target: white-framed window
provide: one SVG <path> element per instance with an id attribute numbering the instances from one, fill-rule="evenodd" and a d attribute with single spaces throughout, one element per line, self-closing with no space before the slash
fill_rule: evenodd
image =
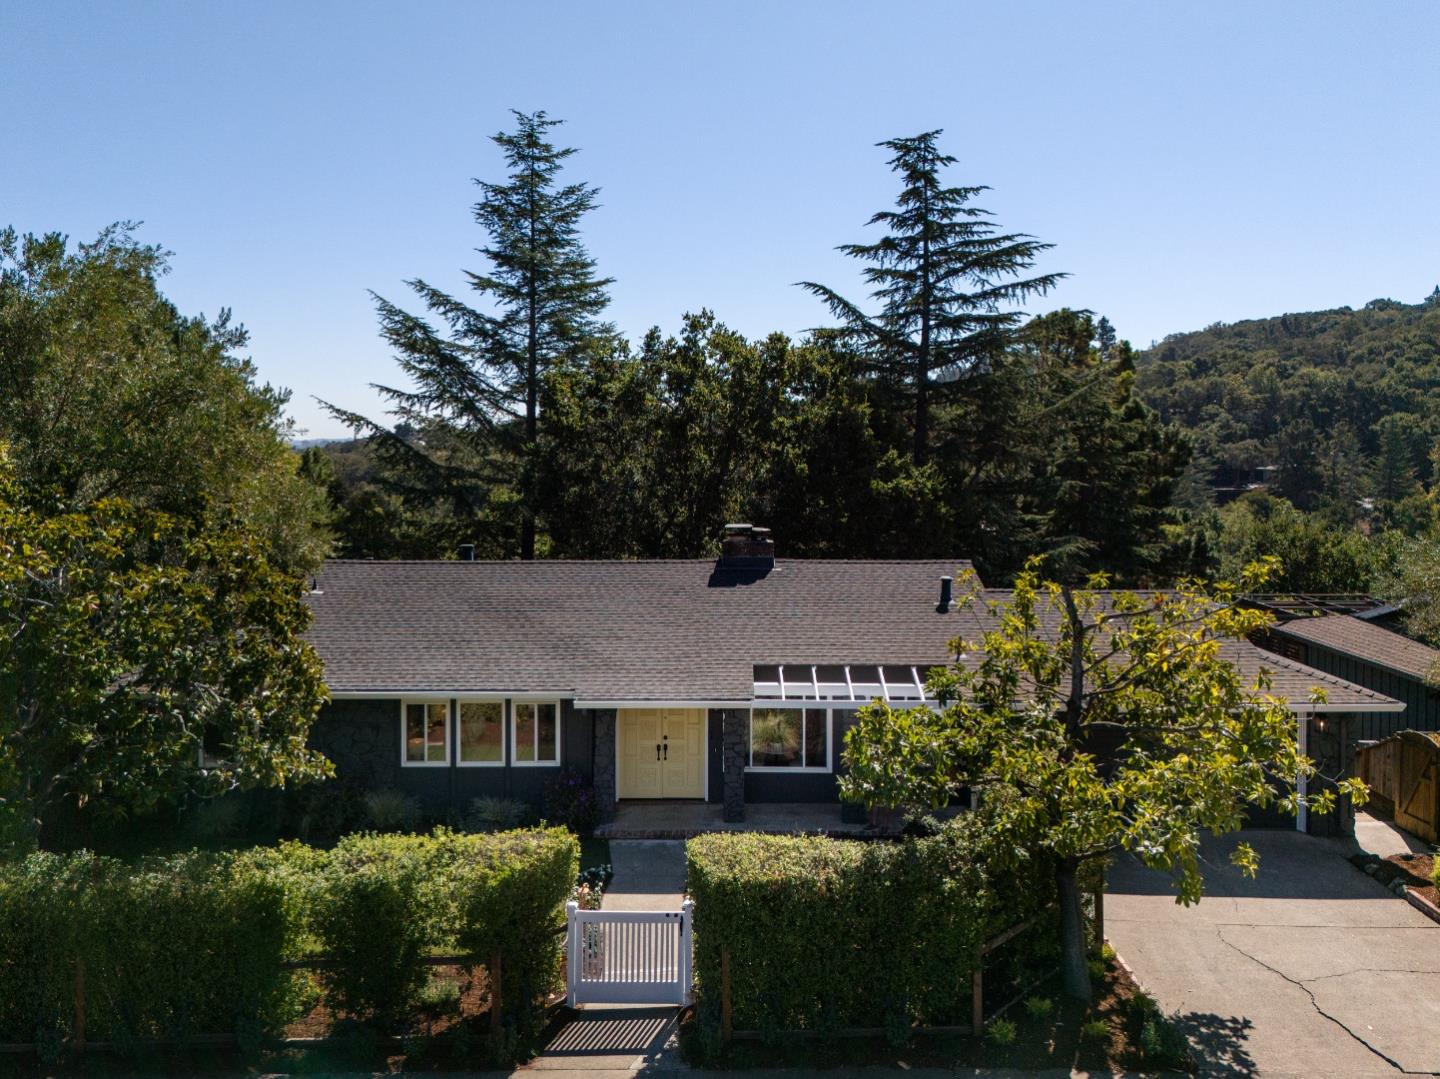
<path id="1" fill-rule="evenodd" d="M 449 765 L 449 703 L 444 700 L 406 700 L 401 702 L 402 749 L 402 767 L 436 767 Z"/>
<path id="2" fill-rule="evenodd" d="M 749 744 L 749 768 L 754 769 L 819 772 L 830 772 L 830 721 L 829 708 L 785 707 L 756 707 L 751 709 Z"/>
<path id="3" fill-rule="evenodd" d="M 518 766 L 557 766 L 560 762 L 560 708 L 558 702 L 513 701 L 511 706 L 512 748 L 512 762 Z"/>
<path id="4" fill-rule="evenodd" d="M 505 714 L 504 700 L 459 700 L 458 705 L 458 765 L 464 767 L 503 767 L 505 762 L 504 720 Z"/>

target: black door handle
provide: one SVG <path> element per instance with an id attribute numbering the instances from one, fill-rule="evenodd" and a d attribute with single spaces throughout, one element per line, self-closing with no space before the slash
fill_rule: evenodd
<path id="1" fill-rule="evenodd" d="M 668 762 L 668 741 L 664 743 L 664 759 Z"/>
<path id="2" fill-rule="evenodd" d="M 657 757 L 657 761 L 661 760 L 661 747 L 659 743 L 657 743 L 656 748 Z"/>

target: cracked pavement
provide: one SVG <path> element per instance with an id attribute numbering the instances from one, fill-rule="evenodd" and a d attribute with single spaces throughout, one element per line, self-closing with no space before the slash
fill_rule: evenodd
<path id="1" fill-rule="evenodd" d="M 1203 846 L 1206 863 L 1206 898 L 1193 909 L 1176 906 L 1168 878 L 1123 858 L 1111 870 L 1106 902 L 1106 935 L 1140 981 L 1185 1028 L 1203 1061 L 1203 1074 L 1278 1077 L 1361 1077 L 1440 1073 L 1440 927 L 1344 860 L 1349 847 L 1341 842 L 1278 830 L 1244 832 L 1243 836 L 1262 856 L 1258 878 L 1247 881 L 1226 859 L 1240 836 L 1207 838 Z"/>

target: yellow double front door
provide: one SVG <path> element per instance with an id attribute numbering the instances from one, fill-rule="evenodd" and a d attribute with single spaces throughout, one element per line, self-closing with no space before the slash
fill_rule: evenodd
<path id="1" fill-rule="evenodd" d="M 623 799 L 659 798 L 704 798 L 705 714 L 704 709 L 620 709 L 617 718 L 619 745 L 619 797 Z"/>

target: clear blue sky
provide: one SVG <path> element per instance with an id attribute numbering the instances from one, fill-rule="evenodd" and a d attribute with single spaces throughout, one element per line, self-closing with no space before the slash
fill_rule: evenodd
<path id="1" fill-rule="evenodd" d="M 1415 303 L 1440 281 L 1440 5 L 1425 3 L 781 3 L 140 3 L 0 2 L 0 223 L 87 238 L 114 219 L 143 219 L 142 237 L 176 253 L 165 290 L 189 314 L 230 306 L 253 333 L 252 353 L 264 379 L 294 390 L 293 415 L 312 437 L 344 433 L 311 402 L 314 394 L 363 411 L 378 407 L 366 384 L 395 378 L 365 290 L 404 300 L 411 275 L 455 288 L 462 265 L 479 269 L 470 177 L 501 174 L 489 135 L 509 122 L 508 108 L 543 109 L 568 121 L 559 137 L 580 149 L 571 172 L 604 188 L 586 238 L 603 271 L 617 279 L 611 317 L 632 336 L 705 305 L 741 332 L 798 331 L 825 320 L 818 303 L 790 284 L 807 277 L 857 291 L 855 270 L 832 247 L 868 235 L 862 224 L 895 190 L 876 140 L 940 126 L 959 161 L 954 181 L 992 185 L 984 200 L 1002 224 L 1057 244 L 1043 267 L 1074 275 L 1041 308 L 1071 304 L 1105 313 L 1136 344 L 1209 323 L 1392 298 Z"/>

